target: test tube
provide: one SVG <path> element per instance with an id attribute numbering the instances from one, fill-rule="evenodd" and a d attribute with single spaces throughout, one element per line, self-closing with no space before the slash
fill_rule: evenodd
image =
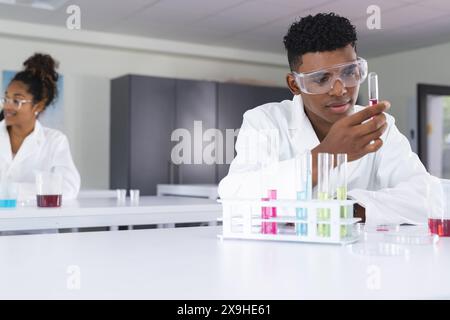
<path id="1" fill-rule="evenodd" d="M 268 196 L 269 200 L 276 200 L 277 198 L 277 190 L 275 189 L 272 189 L 268 190 Z M 269 228 L 268 233 L 275 234 L 277 234 L 277 224 L 276 222 L 272 222 L 269 224 Z M 277 208 L 275 207 L 270 207 L 269 210 L 269 214 L 271 218 L 273 218 L 277 217 Z"/>
<path id="2" fill-rule="evenodd" d="M 261 218 L 264 219 L 269 219 L 270 217 L 270 208 L 268 207 L 263 207 L 265 206 L 261 207 Z M 261 233 L 264 234 L 268 234 L 270 230 L 269 229 L 269 223 L 263 221 L 261 224 Z M 261 201 L 269 201 L 269 198 L 264 198 L 266 197 L 262 198 L 261 197 Z"/>
<path id="3" fill-rule="evenodd" d="M 337 200 L 347 200 L 347 154 L 337 154 L 337 183 L 336 192 Z M 348 210 L 348 206 L 340 206 L 340 219 L 349 219 Z M 340 232 L 341 238 L 348 236 L 348 229 L 346 225 L 341 225 Z"/>
<path id="4" fill-rule="evenodd" d="M 261 233 L 266 234 L 277 234 L 277 223 L 275 222 L 266 222 L 262 221 L 261 226 Z M 261 217 L 264 221 L 264 219 L 269 219 L 273 217 L 276 217 L 276 207 L 262 207 L 261 210 Z M 270 190 L 269 193 L 269 197 L 267 197 L 261 198 L 261 201 L 265 201 L 276 200 L 276 190 Z"/>
<path id="5" fill-rule="evenodd" d="M 261 177 L 262 196 L 261 201 L 265 201 L 276 200 L 277 198 L 276 182 L 277 176 L 277 165 L 272 163 L 266 159 L 262 166 L 262 170 L 260 171 Z M 266 222 L 262 221 L 261 226 L 261 233 L 266 234 L 277 234 L 277 222 Z M 262 207 L 261 212 L 261 217 L 263 220 L 277 217 L 277 207 Z"/>
<path id="6" fill-rule="evenodd" d="M 318 153 L 318 187 L 317 185 L 318 193 L 318 200 L 324 201 L 329 200 L 330 196 L 330 155 L 327 153 Z M 327 219 L 327 208 L 319 208 L 317 212 L 318 218 L 317 230 L 317 234 L 320 238 L 326 236 L 327 230 L 326 225 L 320 222 Z"/>
<path id="7" fill-rule="evenodd" d="M 335 191 L 335 181 L 331 178 L 333 177 L 332 173 L 334 170 L 334 154 L 328 154 L 329 160 L 328 159 L 329 171 L 329 179 L 328 177 L 329 183 L 329 194 L 328 199 L 334 199 Z M 329 237 L 331 236 L 331 225 L 329 224 L 325 224 L 324 229 L 325 229 L 324 236 Z M 329 221 L 330 221 L 331 217 L 331 209 L 326 209 L 324 218 Z"/>
<path id="8" fill-rule="evenodd" d="M 308 151 L 296 159 L 296 187 L 297 191 L 296 192 L 297 200 L 307 201 L 311 200 L 312 192 L 312 156 L 310 151 Z M 296 215 L 297 219 L 305 222 L 297 222 L 296 229 L 297 235 L 302 236 L 307 236 L 308 232 L 308 225 L 307 221 L 308 217 L 308 213 L 306 208 L 296 208 Z"/>
<path id="9" fill-rule="evenodd" d="M 369 106 L 372 106 L 378 103 L 378 77 L 376 73 L 374 72 L 370 72 L 368 76 L 368 84 L 369 102 Z"/>

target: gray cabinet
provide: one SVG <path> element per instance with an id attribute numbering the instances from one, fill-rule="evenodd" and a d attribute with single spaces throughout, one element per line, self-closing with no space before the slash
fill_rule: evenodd
<path id="1" fill-rule="evenodd" d="M 111 119 L 110 188 L 139 188 L 142 195 L 156 195 L 156 184 L 216 184 L 228 173 L 229 164 L 208 164 L 203 161 L 203 152 L 211 142 L 203 139 L 203 134 L 209 129 L 219 129 L 225 139 L 226 129 L 240 129 L 243 113 L 247 110 L 268 102 L 274 102 L 293 98 L 287 89 L 279 88 L 189 80 L 180 80 L 143 76 L 127 75 L 111 81 Z M 171 149 L 180 141 L 171 141 L 171 135 L 176 128 L 184 128 L 190 133 L 191 155 L 191 163 L 175 165 L 171 162 Z M 223 161 L 225 161 L 226 150 L 222 149 Z M 198 123 L 195 131 L 194 122 Z"/>
<path id="2" fill-rule="evenodd" d="M 248 110 L 269 102 L 277 102 L 288 99 L 292 99 L 292 95 L 287 88 L 278 88 L 236 84 L 220 83 L 218 86 L 218 129 L 223 132 L 227 129 L 239 129 L 241 126 L 243 118 L 243 114 Z M 226 163 L 218 165 L 218 182 L 228 174 L 229 164 Z M 229 154 L 233 152 L 235 156 L 235 150 L 227 150 L 224 148 L 224 155 Z"/>
<path id="3" fill-rule="evenodd" d="M 161 183 L 169 183 L 170 169 L 171 134 L 174 128 L 175 108 L 175 79 L 169 79 L 139 76 L 126 76 L 121 78 L 113 80 L 111 88 L 111 140 L 110 163 L 111 171 L 110 184 L 111 188 L 135 188 L 141 190 L 142 195 L 151 195 L 156 194 L 156 184 Z"/>
<path id="4" fill-rule="evenodd" d="M 205 131 L 216 127 L 216 84 L 212 82 L 188 80 L 177 80 L 176 87 L 176 113 L 175 118 L 176 128 L 183 128 L 188 130 L 191 134 L 191 138 L 190 142 L 192 147 L 191 158 L 191 163 L 178 165 L 176 172 L 177 183 L 182 184 L 191 184 L 195 183 L 210 184 L 216 183 L 216 166 L 213 164 L 205 164 L 202 160 L 203 149 L 207 146 L 208 142 L 202 139 Z M 196 130 L 194 131 L 194 125 Z"/>
<path id="5" fill-rule="evenodd" d="M 131 85 L 131 76 L 125 76 L 120 78 L 116 79 L 111 82 L 111 86 L 110 135 L 110 187 L 114 189 L 117 188 L 129 188 L 130 186 L 129 178 L 130 158 L 130 116 L 131 112 L 130 108 L 131 104 L 130 97 L 131 93 L 129 89 Z"/>

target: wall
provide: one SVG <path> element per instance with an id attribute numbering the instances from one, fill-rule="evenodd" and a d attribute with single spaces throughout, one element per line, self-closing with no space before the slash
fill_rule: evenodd
<path id="1" fill-rule="evenodd" d="M 82 188 L 106 188 L 109 184 L 109 79 L 128 73 L 179 78 L 201 79 L 221 81 L 236 80 L 248 80 L 271 85 L 284 86 L 284 78 L 287 68 L 284 56 L 272 54 L 152 39 L 85 31 L 71 31 L 60 28 L 0 20 L 0 70 L 17 70 L 28 56 L 37 51 L 50 53 L 60 61 L 61 65 L 60 71 L 65 75 L 65 132 L 70 140 L 73 156 L 82 176 Z M 399 130 L 409 137 L 410 130 L 416 130 L 416 107 L 417 83 L 450 85 L 450 64 L 446 63 L 446 57 L 450 56 L 450 43 L 369 59 L 369 69 L 379 74 L 380 82 L 380 97 L 391 101 L 392 107 L 390 113 L 395 116 Z M 363 101 L 367 100 L 367 82 L 360 87 Z M 416 141 L 412 141 L 414 150 Z"/>
<path id="2" fill-rule="evenodd" d="M 121 35 L 113 35 L 96 32 L 82 31 L 71 31 L 60 28 L 4 21 L 0 21 L 0 46 L 2 50 L 0 56 L 0 70 L 18 70 L 25 59 L 35 52 L 47 52 L 60 61 L 60 72 L 65 76 L 64 119 L 64 131 L 69 139 L 74 160 L 82 177 L 82 189 L 107 188 L 109 184 L 109 135 L 110 79 L 129 73 L 147 75 L 181 78 L 214 80 L 218 81 L 239 80 L 252 81 L 284 87 L 284 77 L 288 67 L 284 65 L 284 56 L 239 50 L 147 39 Z"/>
<path id="3" fill-rule="evenodd" d="M 450 86 L 450 65 L 447 61 L 450 54 L 450 43 L 438 45 L 427 47 L 369 59 L 369 69 L 376 72 L 379 76 L 379 82 L 380 98 L 389 100 L 392 104 L 389 112 L 396 118 L 396 122 L 401 132 L 410 138 L 410 131 L 415 129 L 415 137 L 417 137 L 417 83 L 446 85 Z M 366 83 L 361 88 L 361 92 L 364 96 L 363 101 L 367 101 L 367 88 Z M 413 148 L 416 149 L 416 141 L 413 141 Z"/>

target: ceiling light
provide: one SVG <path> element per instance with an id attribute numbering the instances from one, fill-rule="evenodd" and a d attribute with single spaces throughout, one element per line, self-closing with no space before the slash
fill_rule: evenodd
<path id="1" fill-rule="evenodd" d="M 0 0 L 0 4 L 15 5 L 15 6 L 28 7 L 39 9 L 50 10 L 54 10 L 58 9 L 63 5 L 69 1 L 67 0 Z"/>

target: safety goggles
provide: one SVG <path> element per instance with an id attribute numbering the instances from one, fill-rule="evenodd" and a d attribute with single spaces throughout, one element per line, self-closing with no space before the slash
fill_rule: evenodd
<path id="1" fill-rule="evenodd" d="M 366 79 L 368 68 L 367 61 L 359 56 L 356 61 L 336 65 L 328 68 L 306 73 L 302 73 L 292 72 L 300 89 L 305 93 L 310 94 L 322 94 L 327 93 L 334 88 L 333 87 L 338 79 L 345 87 L 354 87 L 362 83 Z"/>
<path id="2" fill-rule="evenodd" d="M 19 110 L 22 106 L 23 104 L 33 102 L 33 100 L 14 99 L 3 97 L 4 98 L 0 98 L 0 107 L 3 108 L 7 105 L 8 105 L 12 106 L 15 110 Z"/>

